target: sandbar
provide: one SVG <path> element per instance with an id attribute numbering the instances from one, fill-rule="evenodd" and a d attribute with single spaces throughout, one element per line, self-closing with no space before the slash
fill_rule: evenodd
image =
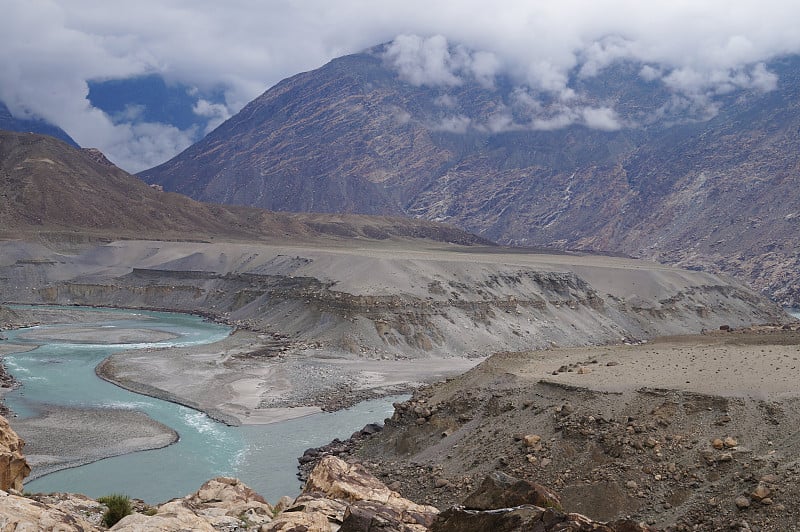
<path id="1" fill-rule="evenodd" d="M 82 465 L 106 458 L 139 451 L 165 447 L 177 441 L 179 436 L 174 430 L 154 420 L 144 413 L 136 410 L 113 408 L 74 408 L 55 406 L 48 406 L 41 414 L 34 417 L 12 420 L 13 429 L 26 441 L 24 452 L 32 470 L 28 481 L 55 471 Z"/>

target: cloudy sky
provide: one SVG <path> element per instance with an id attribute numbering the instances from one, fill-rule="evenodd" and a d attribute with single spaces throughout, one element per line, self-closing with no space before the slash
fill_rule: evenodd
<path id="1" fill-rule="evenodd" d="M 41 117 L 63 128 L 82 146 L 99 148 L 124 169 L 136 172 L 164 161 L 189 145 L 199 132 L 131 117 L 109 116 L 88 101 L 89 83 L 158 73 L 168 82 L 197 90 L 195 113 L 207 118 L 211 127 L 240 110 L 242 106 L 285 77 L 321 66 L 330 59 L 384 42 L 394 42 L 388 60 L 410 83 L 444 85 L 456 83 L 465 70 L 488 87 L 497 73 L 509 74 L 523 87 L 548 92 L 567 102 L 571 96 L 566 74 L 575 69 L 590 77 L 614 60 L 633 59 L 643 63 L 642 76 L 659 80 L 677 93 L 700 98 L 737 87 L 771 90 L 777 79 L 763 63 L 782 54 L 800 52 L 800 2 L 764 0 L 519 0 L 513 1 L 431 0 L 139 0 L 133 3 L 114 0 L 0 0 L 0 98 L 15 115 Z M 590 127 L 615 127 L 612 109 L 584 109 L 581 120 Z M 224 95 L 220 101 L 208 101 L 201 96 L 213 92 Z M 457 42 L 468 52 L 450 53 Z"/>

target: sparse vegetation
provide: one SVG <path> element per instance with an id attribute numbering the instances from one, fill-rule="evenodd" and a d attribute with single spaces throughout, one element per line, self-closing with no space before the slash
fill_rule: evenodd
<path id="1" fill-rule="evenodd" d="M 130 499 L 127 495 L 121 494 L 112 494 L 96 499 L 101 503 L 107 506 L 108 509 L 103 516 L 103 522 L 106 527 L 111 527 L 125 517 L 133 512 Z"/>

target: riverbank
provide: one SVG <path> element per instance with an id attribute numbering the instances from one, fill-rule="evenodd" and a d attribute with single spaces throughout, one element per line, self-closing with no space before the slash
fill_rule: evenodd
<path id="1" fill-rule="evenodd" d="M 409 392 L 424 384 L 465 372 L 483 359 L 462 357 L 397 360 L 363 358 L 349 353 L 325 351 L 320 349 L 276 346 L 272 335 L 241 330 L 214 344 L 160 349 L 154 348 L 117 353 L 109 357 L 95 369 L 98 376 L 131 391 L 174 402 L 205 412 L 212 418 L 230 425 L 253 425 L 274 423 L 325 411 L 335 411 L 350 407 L 362 401 Z"/>

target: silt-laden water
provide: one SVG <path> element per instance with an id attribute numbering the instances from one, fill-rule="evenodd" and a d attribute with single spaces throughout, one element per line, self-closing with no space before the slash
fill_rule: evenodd
<path id="1" fill-rule="evenodd" d="M 119 407 L 139 410 L 177 431 L 180 441 L 163 449 L 144 451 L 106 459 L 76 468 L 59 471 L 26 483 L 26 490 L 36 492 L 68 491 L 82 493 L 94 497 L 119 492 L 154 503 L 185 495 L 194 491 L 205 481 L 216 476 L 232 476 L 240 479 L 274 503 L 281 495 L 295 495 L 300 487 L 296 477 L 297 459 L 306 448 L 324 444 L 336 437 L 345 438 L 369 422 L 381 421 L 392 413 L 391 404 L 397 397 L 364 402 L 350 409 L 334 413 L 324 413 L 267 425 L 230 427 L 214 421 L 202 413 L 179 405 L 127 391 L 97 377 L 93 369 L 112 352 L 139 348 L 195 345 L 219 341 L 229 333 L 229 328 L 193 316 L 171 313 L 121 311 L 107 309 L 96 323 L 81 323 L 86 327 L 103 327 L 115 332 L 126 329 L 144 329 L 164 332 L 163 336 L 173 338 L 153 343 L 103 344 L 73 343 L 62 340 L 50 340 L 44 344 L 36 337 L 48 336 L 48 330 L 64 326 L 46 326 L 7 332 L 10 342 L 42 344 L 35 350 L 5 356 L 4 361 L 9 371 L 22 383 L 21 387 L 6 395 L 6 405 L 21 417 L 33 416 L 47 404 L 80 407 Z"/>

